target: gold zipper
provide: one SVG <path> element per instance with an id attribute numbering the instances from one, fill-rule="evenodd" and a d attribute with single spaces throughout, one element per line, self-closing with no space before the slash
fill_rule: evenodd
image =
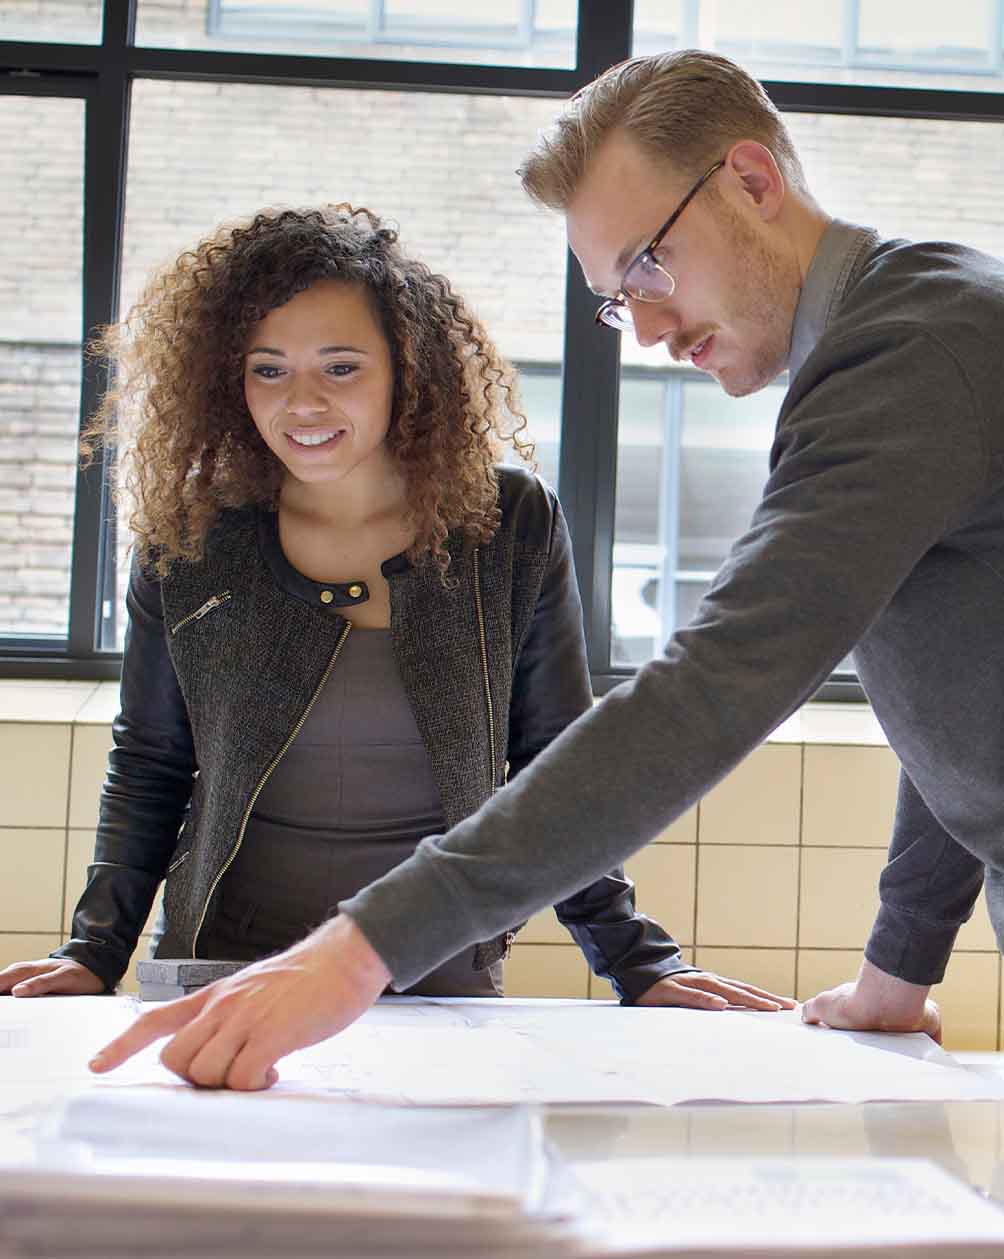
<path id="1" fill-rule="evenodd" d="M 213 596 L 197 609 L 186 616 L 172 627 L 170 633 L 173 638 L 184 626 L 193 621 L 200 620 L 209 613 L 229 601 L 232 597 L 232 592 L 227 590 Z"/>
<path id="2" fill-rule="evenodd" d="M 205 921 L 210 903 L 218 885 L 235 858 L 243 841 L 247 823 L 261 790 L 299 732 L 313 708 L 331 673 L 351 628 L 351 622 L 347 622 L 336 644 L 330 660 L 308 704 L 288 737 L 259 780 L 245 810 L 239 830 L 237 840 L 226 861 L 214 880 L 204 903 L 193 938 L 192 957 L 196 957 L 197 942 Z"/>
<path id="3" fill-rule="evenodd" d="M 490 745 L 490 771 L 491 777 L 490 788 L 493 793 L 497 786 L 497 771 L 495 745 L 495 728 L 487 652 L 487 638 L 483 610 L 480 583 L 479 551 L 476 547 L 473 554 L 475 583 L 475 599 L 479 631 L 483 678 L 487 711 Z"/>

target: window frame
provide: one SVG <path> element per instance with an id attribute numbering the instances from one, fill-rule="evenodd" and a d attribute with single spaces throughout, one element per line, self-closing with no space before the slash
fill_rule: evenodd
<path id="1" fill-rule="evenodd" d="M 85 99 L 83 346 L 102 325 L 117 318 L 131 86 L 139 78 L 229 83 L 271 83 L 314 87 L 551 97 L 560 102 L 609 66 L 632 55 L 633 0 L 579 0 L 575 68 L 559 69 L 140 47 L 134 41 L 138 0 L 104 0 L 103 33 L 99 45 L 11 42 L 0 46 L 0 93 L 73 96 Z M 617 338 L 594 323 L 595 301 L 570 253 L 566 273 L 558 490 L 570 528 L 584 612 L 589 663 L 595 692 L 600 695 L 635 673 L 633 668 L 611 666 L 610 642 L 620 362 Z M 0 637 L 0 677 L 113 679 L 119 676 L 122 653 L 101 649 L 103 576 L 114 561 L 114 537 L 102 523 L 111 515 L 105 466 L 100 460 L 77 472 L 68 633 L 63 639 Z M 1004 123 L 1004 92 L 765 80 L 764 87 L 781 111 Z M 94 409 L 107 381 L 106 367 L 82 354 L 81 423 Z M 860 700 L 864 696 L 856 680 L 845 675 L 832 678 L 819 692 L 818 698 Z"/>

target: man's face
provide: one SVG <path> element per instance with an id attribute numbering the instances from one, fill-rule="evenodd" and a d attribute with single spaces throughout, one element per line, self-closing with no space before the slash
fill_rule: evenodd
<path id="1" fill-rule="evenodd" d="M 742 396 L 762 388 L 785 369 L 801 280 L 795 256 L 776 227 L 766 220 L 729 163 L 696 194 L 656 251 L 658 261 L 677 281 L 673 295 L 657 303 L 628 299 L 638 342 L 647 347 L 663 341 L 674 360 L 688 362 L 714 376 L 730 396 Z M 566 212 L 568 239 L 592 290 L 607 297 L 619 293 L 625 268 L 644 249 L 690 188 L 693 181 L 645 154 L 625 133 L 613 132 L 594 157 Z"/>

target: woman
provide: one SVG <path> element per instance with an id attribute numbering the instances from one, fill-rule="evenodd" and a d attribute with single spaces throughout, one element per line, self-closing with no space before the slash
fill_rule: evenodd
<path id="1" fill-rule="evenodd" d="M 393 232 L 368 211 L 345 206 L 269 213 L 219 231 L 154 279 L 124 325 L 103 343 L 119 374 L 84 442 L 86 451 L 112 436 L 114 414 L 136 428 L 122 462 L 136 540 L 121 696 L 89 880 L 73 919 L 72 940 L 41 961 L 17 964 L 0 974 L 0 988 L 20 996 L 112 990 L 125 970 L 162 878 L 167 881 L 155 955 L 253 960 L 282 951 L 334 914 L 337 904 L 408 856 L 424 835 L 441 831 L 474 811 L 592 702 L 567 530 L 554 494 L 528 472 L 495 465 L 502 439 L 528 454 L 510 369 L 449 283 L 403 253 Z M 623 1000 L 665 1002 L 693 970 L 658 925 L 634 911 L 632 884 L 617 870 L 555 907 L 598 974 L 610 978 Z M 448 961 L 411 991 L 432 995 L 497 995 L 513 931 Z M 737 984 L 728 999 L 775 1009 L 769 994 Z"/>

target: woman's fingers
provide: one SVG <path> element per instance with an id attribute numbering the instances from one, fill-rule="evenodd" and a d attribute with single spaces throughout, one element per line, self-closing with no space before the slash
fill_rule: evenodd
<path id="1" fill-rule="evenodd" d="M 98 976 L 81 964 L 69 959 L 49 958 L 14 964 L 0 971 L 0 994 L 8 993 L 18 998 L 47 995 L 93 995 L 105 991 L 105 984 Z"/>

